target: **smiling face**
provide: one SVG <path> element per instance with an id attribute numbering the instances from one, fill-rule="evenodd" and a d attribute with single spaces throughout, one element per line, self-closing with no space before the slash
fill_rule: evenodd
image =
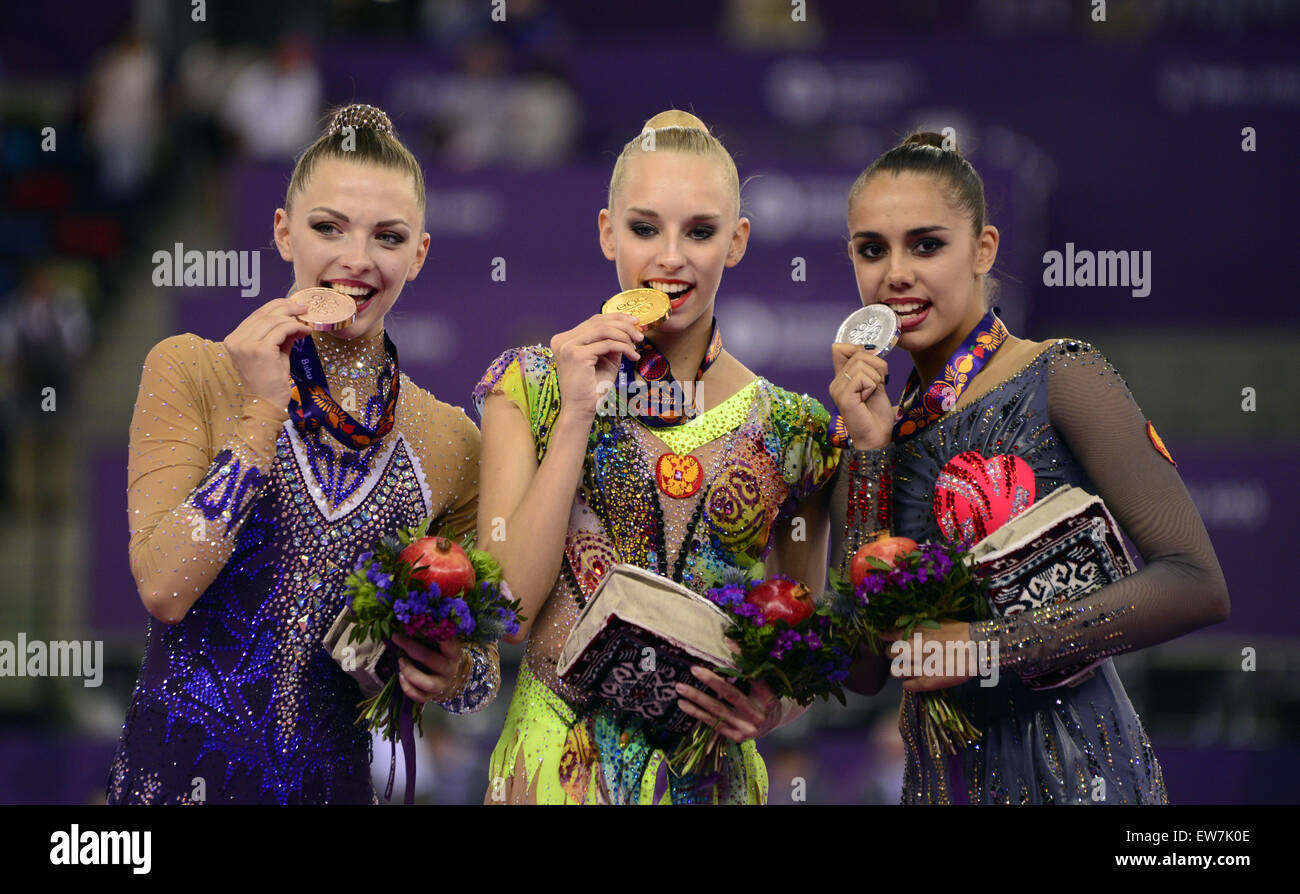
<path id="1" fill-rule="evenodd" d="M 423 220 L 411 177 L 400 170 L 370 164 L 323 158 L 301 191 L 292 198 L 292 210 L 277 209 L 274 224 L 276 244 L 283 259 L 294 264 L 295 290 L 317 286 L 330 287 L 353 297 L 359 306 L 355 322 L 331 334 L 346 339 L 377 335 L 383 327 L 384 316 L 397 300 L 405 283 L 415 278 L 423 264 L 431 238 L 423 230 Z"/>
<path id="2" fill-rule="evenodd" d="M 850 251 L 862 304 L 886 303 L 899 313 L 902 333 L 898 344 L 913 354 L 964 337 L 985 313 L 980 277 L 991 269 L 997 254 L 998 234 L 996 228 L 986 225 L 978 235 L 972 234 L 972 219 L 949 201 L 936 178 L 907 172 L 897 175 L 885 173 L 869 178 L 855 197 L 849 211 Z"/>
<path id="3" fill-rule="evenodd" d="M 648 287 L 668 292 L 672 308 L 670 318 L 657 326 L 655 332 L 681 333 L 699 321 L 711 321 L 715 296 L 724 268 L 734 266 L 743 257 L 749 233 L 749 220 L 737 216 L 736 203 L 718 160 L 703 155 L 664 150 L 640 154 L 629 161 L 611 208 L 601 210 L 598 221 L 601 245 L 607 259 L 614 260 L 621 290 Z"/>

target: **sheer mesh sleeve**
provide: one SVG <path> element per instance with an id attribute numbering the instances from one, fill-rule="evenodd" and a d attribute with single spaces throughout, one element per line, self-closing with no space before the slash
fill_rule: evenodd
<path id="1" fill-rule="evenodd" d="M 1229 617 L 1229 600 L 1225 581 L 1204 525 L 1161 440 L 1144 417 L 1121 376 L 1095 348 L 1075 341 L 1051 349 L 1048 395 L 1050 421 L 1088 475 L 1121 528 L 1136 545 L 1146 564 L 1144 568 L 1079 600 L 970 625 L 974 640 L 997 639 L 1000 666 L 1026 677 L 1164 642 Z"/>
<path id="2" fill-rule="evenodd" d="M 432 498 L 431 511 L 436 515 L 430 531 L 446 530 L 455 541 L 475 529 L 479 495 L 479 458 L 481 438 L 479 430 L 461 408 L 437 399 L 427 392 L 411 387 L 403 391 L 405 403 L 400 416 L 402 436 L 415 444 Z M 471 644 L 465 647 L 469 657 L 458 681 L 457 694 L 447 700 L 433 703 L 454 714 L 472 713 L 483 709 L 492 702 L 500 688 L 500 664 L 497 646 Z M 417 407 L 418 411 L 406 412 Z"/>
<path id="3" fill-rule="evenodd" d="M 201 381 L 212 361 L 204 341 L 188 333 L 163 340 L 146 357 L 130 430 L 128 470 L 129 562 L 143 602 L 157 610 L 161 597 L 183 598 L 186 607 L 216 578 L 232 553 L 249 508 L 267 483 L 279 430 L 288 417 L 287 410 L 274 408 L 255 398 L 223 392 L 230 404 L 208 407 Z M 218 413 L 234 419 L 234 428 L 221 443 L 212 443 L 210 420 Z"/>
<path id="4" fill-rule="evenodd" d="M 441 476 L 440 486 L 449 492 L 445 508 L 438 521 L 437 529 L 446 529 L 457 541 L 466 533 L 476 529 L 479 493 L 479 456 L 481 436 L 477 427 L 460 408 L 441 404 L 445 428 L 453 434 L 445 438 L 445 454 L 442 458 L 443 469 L 447 474 Z M 435 455 L 428 458 L 425 463 L 434 463 L 440 458 Z M 437 439 L 430 438 L 424 443 L 437 444 Z"/>
<path id="5" fill-rule="evenodd" d="M 831 499 L 832 525 L 832 555 L 830 567 L 847 577 L 851 560 L 861 545 L 874 537 L 877 532 L 891 528 L 890 477 L 888 449 L 856 450 L 846 448 L 841 456 Z"/>
<path id="6" fill-rule="evenodd" d="M 454 411 L 445 428 L 457 433 L 456 442 L 465 452 L 444 465 L 449 473 L 454 468 L 457 472 L 455 481 L 445 480 L 441 484 L 451 490 L 444 514 L 438 520 L 439 529 L 446 528 L 455 540 L 467 532 L 473 532 L 476 528 L 479 494 L 478 460 L 481 436 L 479 430 L 461 410 L 440 404 L 443 410 Z M 500 665 L 498 648 L 495 643 L 487 646 L 472 643 L 466 647 L 472 658 L 470 671 L 464 685 L 455 697 L 437 704 L 452 714 L 475 713 L 487 707 L 495 698 L 500 688 Z M 448 443 L 448 453 L 453 445 Z"/>
<path id="7" fill-rule="evenodd" d="M 851 561 L 861 544 L 869 540 L 879 531 L 892 527 L 890 449 L 856 450 L 846 447 L 841 455 L 831 497 L 831 567 L 844 577 L 849 577 Z M 856 656 L 844 685 L 852 691 L 870 695 L 880 691 L 889 678 L 889 658 L 874 654 L 864 643 Z"/>

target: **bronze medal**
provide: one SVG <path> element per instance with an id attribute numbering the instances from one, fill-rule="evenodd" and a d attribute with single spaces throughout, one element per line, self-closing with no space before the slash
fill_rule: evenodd
<path id="1" fill-rule="evenodd" d="M 291 297 L 306 300 L 310 306 L 296 318 L 316 331 L 334 331 L 347 327 L 355 320 L 357 309 L 355 301 L 350 297 L 332 289 L 320 287 L 313 287 L 296 292 Z"/>

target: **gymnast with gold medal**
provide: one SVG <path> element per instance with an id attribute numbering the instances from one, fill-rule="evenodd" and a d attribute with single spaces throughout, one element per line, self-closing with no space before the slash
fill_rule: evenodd
<path id="1" fill-rule="evenodd" d="M 705 690 L 677 684 L 682 711 L 717 729 L 727 742 L 720 774 L 706 778 L 670 773 L 657 731 L 601 706 L 557 677 L 557 659 L 573 623 L 608 569 L 619 562 L 639 566 L 703 594 L 762 558 L 768 575 L 781 572 L 820 591 L 825 575 L 829 527 L 827 483 L 834 473 L 839 451 L 827 445 L 828 412 L 814 399 L 788 392 L 751 372 L 726 350 L 712 309 L 723 271 L 742 260 L 751 225 L 740 213 L 738 174 L 729 154 L 696 116 L 669 110 L 646 122 L 655 139 L 650 153 L 641 134 L 627 143 L 614 167 L 607 206 L 597 217 L 601 247 L 623 289 L 598 313 L 542 345 L 506 350 L 485 373 L 473 396 L 483 421 L 479 539 L 497 557 L 527 619 L 516 640 L 528 643 L 506 722 L 491 759 L 485 803 L 765 803 L 768 773 L 754 741 L 802 712 L 757 683 L 745 693 L 703 666 L 693 670 Z"/>

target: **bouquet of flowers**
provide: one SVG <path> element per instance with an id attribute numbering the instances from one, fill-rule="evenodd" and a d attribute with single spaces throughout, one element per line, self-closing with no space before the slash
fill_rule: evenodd
<path id="1" fill-rule="evenodd" d="M 706 597 L 731 617 L 727 635 L 737 648 L 731 659 L 735 667 L 722 667 L 716 672 L 742 682 L 762 680 L 778 698 L 790 698 L 805 706 L 817 698 L 835 697 L 841 704 L 845 704 L 842 682 L 847 676 L 856 646 L 849 629 L 830 614 L 828 609 L 815 606 L 807 587 L 781 574 L 763 581 L 761 565 L 754 567 L 752 579 L 739 580 L 709 591 Z M 669 765 L 679 776 L 697 772 L 710 761 L 713 773 L 718 771 L 722 752 L 720 737 L 716 730 L 700 724 L 685 738 L 669 760 Z"/>
<path id="2" fill-rule="evenodd" d="M 833 596 L 829 603 L 830 611 L 848 625 L 878 655 L 883 651 L 882 630 L 898 629 L 905 648 L 917 627 L 939 628 L 939 618 L 970 621 L 984 619 L 989 611 L 984 581 L 972 571 L 968 544 L 943 542 L 918 544 L 906 537 L 892 537 L 886 533 L 864 545 L 855 553 L 847 582 L 834 568 L 829 572 Z M 968 747 L 982 736 L 947 689 L 920 693 L 922 733 L 930 743 L 940 745 L 950 754 L 956 753 L 956 746 Z M 920 656 L 913 656 L 914 666 Z"/>
<path id="3" fill-rule="evenodd" d="M 383 642 L 387 648 L 389 677 L 378 694 L 362 702 L 358 720 L 387 739 L 394 739 L 399 717 L 404 714 L 419 727 L 422 706 L 410 701 L 397 684 L 397 649 L 390 647 L 393 633 L 401 633 L 430 646 L 458 637 L 462 643 L 487 645 L 518 631 L 520 607 L 502 578 L 500 565 L 487 552 L 473 548 L 470 534 L 459 544 L 445 536 L 426 536 L 430 519 L 415 527 L 399 529 L 359 555 L 344 585 L 350 602 L 351 628 L 347 635 L 348 643 Z"/>

